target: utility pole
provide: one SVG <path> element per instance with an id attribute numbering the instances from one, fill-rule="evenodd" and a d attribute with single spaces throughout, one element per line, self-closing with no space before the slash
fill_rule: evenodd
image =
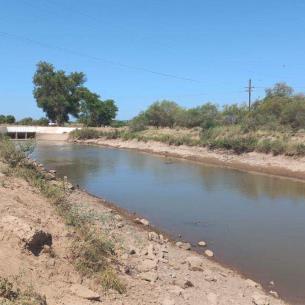
<path id="1" fill-rule="evenodd" d="M 256 87 L 252 86 L 252 81 L 253 80 L 249 79 L 248 86 L 246 87 L 248 94 L 249 111 L 251 110 L 251 106 L 252 90 Z"/>

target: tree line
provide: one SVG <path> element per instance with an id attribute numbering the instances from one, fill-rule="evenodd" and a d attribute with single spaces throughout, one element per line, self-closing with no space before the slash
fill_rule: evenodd
<path id="1" fill-rule="evenodd" d="M 250 110 L 247 104 L 236 104 L 226 105 L 221 108 L 214 104 L 209 102 L 197 107 L 187 109 L 180 106 L 175 102 L 165 100 L 156 102 L 149 106 L 148 109 L 142 112 L 130 121 L 129 125 L 131 130 L 136 131 L 144 130 L 148 126 L 163 127 L 167 127 L 171 128 L 176 126 L 189 128 L 198 127 L 207 130 L 217 126 L 232 125 L 240 125 L 244 131 L 263 129 L 273 130 L 288 129 L 294 130 L 305 129 L 305 96 L 302 94 L 295 94 L 293 88 L 284 83 L 277 83 L 271 88 L 266 89 L 266 93 L 264 98 L 256 100 L 251 106 Z"/>

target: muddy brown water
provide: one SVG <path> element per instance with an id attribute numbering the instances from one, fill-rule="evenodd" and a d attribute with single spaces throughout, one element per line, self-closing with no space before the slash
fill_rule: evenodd
<path id="1" fill-rule="evenodd" d="M 282 297 L 294 304 L 305 304 L 305 183 L 263 175 L 249 173 L 174 159 L 165 158 L 132 151 L 72 144 L 38 143 L 33 157 L 45 164 L 47 168 L 56 170 L 59 176 L 68 176 L 71 181 L 93 194 L 104 198 L 132 212 L 136 212 L 149 220 L 153 224 L 175 237 L 181 234 L 183 239 L 194 244 L 201 240 L 206 241 L 215 254 L 217 260 L 238 270 L 246 276 L 262 283 L 264 287 L 278 291 Z M 270 281 L 276 282 L 274 287 L 269 286 Z"/>

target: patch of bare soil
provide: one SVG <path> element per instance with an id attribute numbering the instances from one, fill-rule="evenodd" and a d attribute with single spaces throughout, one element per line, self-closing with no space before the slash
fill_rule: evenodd
<path id="1" fill-rule="evenodd" d="M 46 296 L 47 303 L 51 305 L 80 305 L 93 304 L 118 305 L 148 305 L 152 304 L 167 305 L 230 305 L 245 305 L 249 304 L 266 305 L 284 305 L 283 301 L 263 291 L 260 285 L 250 280 L 246 280 L 236 273 L 219 265 L 210 258 L 192 252 L 187 244 L 174 244 L 161 235 L 152 231 L 145 220 L 134 220 L 116 211 L 104 201 L 79 190 L 70 191 L 67 199 L 71 202 L 88 217 L 93 217 L 105 233 L 114 240 L 117 258 L 117 271 L 121 280 L 126 284 L 127 292 L 121 295 L 111 290 L 106 292 L 93 281 L 83 278 L 75 271 L 70 258 L 70 246 L 73 240 L 73 233 L 56 213 L 55 208 L 35 189 L 22 180 L 1 175 L 0 180 L 0 277 L 9 278 L 20 287 L 25 289 L 30 286 L 39 293 Z"/>

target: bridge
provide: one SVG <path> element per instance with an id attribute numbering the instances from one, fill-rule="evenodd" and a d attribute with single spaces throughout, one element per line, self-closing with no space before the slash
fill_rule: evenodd
<path id="1" fill-rule="evenodd" d="M 8 126 L 0 126 L 0 133 L 5 134 L 11 138 L 17 140 L 24 140 L 34 138 L 38 140 L 66 140 L 71 132 L 78 128 L 73 127 L 41 126 L 25 126 L 17 125 L 15 126 L 12 125 Z"/>

